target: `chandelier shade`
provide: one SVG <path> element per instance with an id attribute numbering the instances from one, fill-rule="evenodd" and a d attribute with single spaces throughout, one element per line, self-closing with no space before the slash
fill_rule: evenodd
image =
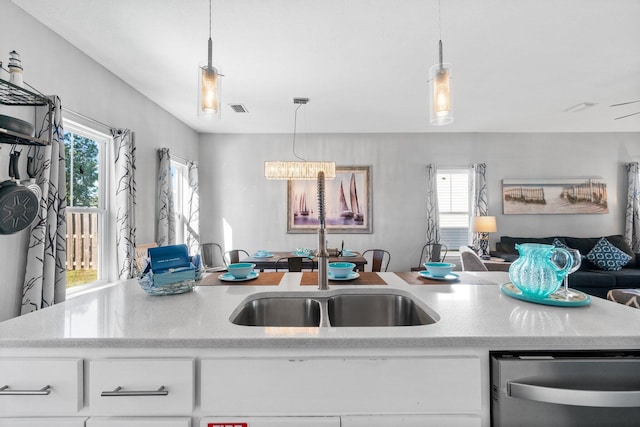
<path id="1" fill-rule="evenodd" d="M 335 162 L 325 161 L 264 161 L 264 170 L 265 178 L 272 180 L 316 180 L 319 171 L 323 171 L 326 179 L 333 179 L 336 177 Z"/>

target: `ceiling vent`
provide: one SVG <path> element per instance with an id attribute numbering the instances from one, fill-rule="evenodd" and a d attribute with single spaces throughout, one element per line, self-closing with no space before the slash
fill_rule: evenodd
<path id="1" fill-rule="evenodd" d="M 229 104 L 230 107 L 234 112 L 239 113 L 248 113 L 248 111 L 244 105 L 240 104 Z"/>

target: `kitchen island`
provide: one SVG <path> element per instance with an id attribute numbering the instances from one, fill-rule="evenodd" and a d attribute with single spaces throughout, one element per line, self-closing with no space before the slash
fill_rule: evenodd
<path id="1" fill-rule="evenodd" d="M 40 378 L 14 387 L 42 389 L 42 371 L 72 371 L 75 387 L 66 406 L 26 405 L 16 395 L 0 401 L 0 417 L 45 417 L 86 422 L 86 426 L 136 425 L 130 420 L 161 417 L 167 426 L 214 425 L 220 419 L 299 417 L 294 425 L 325 426 L 340 421 L 342 426 L 413 425 L 489 426 L 490 420 L 489 351 L 501 350 L 640 350 L 640 310 L 596 298 L 588 306 L 567 308 L 534 304 L 510 298 L 500 292 L 499 284 L 509 280 L 505 272 L 461 273 L 459 283 L 432 285 L 411 285 L 396 273 L 378 273 L 387 285 L 359 287 L 368 291 L 392 289 L 409 294 L 426 306 L 436 323 L 422 326 L 390 327 L 255 327 L 234 325 L 229 319 L 235 309 L 254 293 L 319 292 L 313 287 L 300 285 L 303 273 L 286 273 L 278 285 L 253 287 L 250 282 L 229 286 L 198 286 L 192 293 L 154 298 L 144 293 L 135 280 L 122 282 L 35 313 L 0 323 L 0 374 L 12 372 L 17 385 L 21 375 L 13 366 L 33 365 Z M 160 394 L 128 397 L 117 393 L 116 388 L 146 390 Z M 355 288 L 346 282 L 331 283 L 329 292 Z M 51 396 L 32 396 L 37 401 Z M 58 362 L 62 367 L 49 367 Z"/>

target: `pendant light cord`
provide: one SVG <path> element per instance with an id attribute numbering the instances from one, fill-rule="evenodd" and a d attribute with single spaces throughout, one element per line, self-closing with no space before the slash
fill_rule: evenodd
<path id="1" fill-rule="evenodd" d="M 306 160 L 296 154 L 295 145 L 296 147 L 296 140 L 297 120 L 297 116 L 298 110 L 305 104 L 299 104 L 296 108 L 294 114 L 294 124 L 293 133 L 292 150 L 295 157 L 302 161 L 306 161 Z"/>
<path id="2" fill-rule="evenodd" d="M 209 39 L 211 39 L 212 18 L 212 0 L 209 0 Z"/>

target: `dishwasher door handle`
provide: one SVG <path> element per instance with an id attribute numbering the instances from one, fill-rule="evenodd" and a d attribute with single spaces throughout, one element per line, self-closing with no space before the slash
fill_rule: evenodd
<path id="1" fill-rule="evenodd" d="M 640 407 L 640 390 L 617 391 L 609 390 L 591 390 L 569 389 L 535 385 L 511 381 L 507 381 L 507 394 L 511 397 L 534 401 L 558 404 L 569 405 L 592 407 Z"/>

